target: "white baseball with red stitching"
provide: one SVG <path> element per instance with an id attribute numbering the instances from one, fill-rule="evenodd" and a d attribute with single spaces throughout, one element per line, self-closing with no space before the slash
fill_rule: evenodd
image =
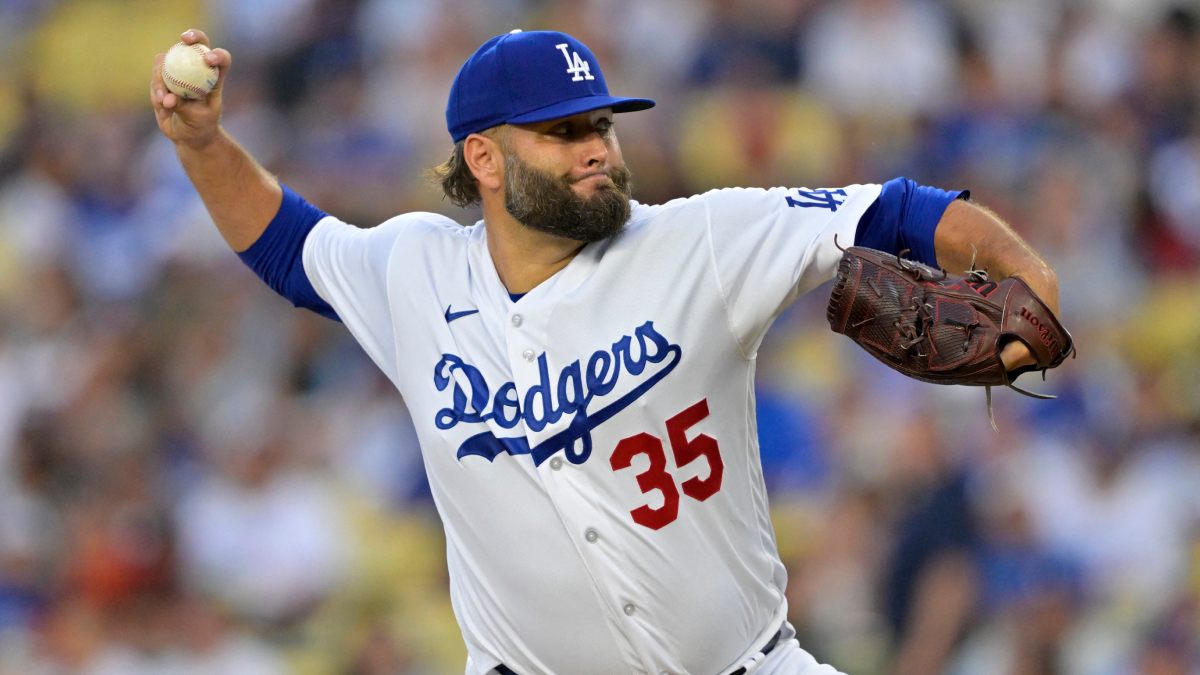
<path id="1" fill-rule="evenodd" d="M 190 99 L 199 99 L 207 95 L 216 85 L 219 73 L 218 69 L 206 63 L 203 56 L 211 50 L 201 44 L 187 44 L 180 42 L 172 46 L 166 53 L 162 68 L 162 76 L 164 83 L 169 91 L 183 98 Z"/>

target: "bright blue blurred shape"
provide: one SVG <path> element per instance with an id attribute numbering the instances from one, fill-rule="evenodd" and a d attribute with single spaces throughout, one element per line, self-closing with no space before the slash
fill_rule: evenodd
<path id="1" fill-rule="evenodd" d="M 812 410 L 799 398 L 767 387 L 757 389 L 757 420 L 761 457 L 765 480 L 769 491 L 794 492 L 811 491 L 823 486 L 830 477 L 831 469 L 827 453 L 827 444 L 823 442 L 823 432 Z"/>

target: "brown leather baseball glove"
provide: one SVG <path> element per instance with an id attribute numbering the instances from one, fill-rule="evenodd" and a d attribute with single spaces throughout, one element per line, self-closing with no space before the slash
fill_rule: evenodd
<path id="1" fill-rule="evenodd" d="M 908 376 L 932 383 L 986 386 L 989 417 L 995 427 L 991 406 L 991 386 L 1002 385 L 1036 398 L 1054 398 L 1017 388 L 1012 381 L 1025 372 L 1047 369 L 1056 367 L 1075 352 L 1071 336 L 1045 304 L 1019 276 L 993 282 L 984 270 L 972 269 L 960 278 L 896 255 L 861 247 L 845 248 L 826 313 L 833 331 L 845 334 L 882 362 Z M 1009 340 L 1020 340 L 1028 347 L 1037 364 L 1007 372 L 999 356 L 1002 348 Z"/>

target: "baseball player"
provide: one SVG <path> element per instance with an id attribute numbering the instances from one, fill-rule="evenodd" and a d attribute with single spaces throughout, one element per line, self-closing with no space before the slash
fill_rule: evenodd
<path id="1" fill-rule="evenodd" d="M 1019 273 L 1056 306 L 1055 273 L 1002 222 L 958 193 L 923 187 L 904 179 L 832 189 L 723 189 L 654 206 L 633 201 L 615 126 L 617 115 L 651 108 L 653 100 L 610 96 L 599 64 L 589 48 L 563 32 L 514 32 L 489 39 L 464 63 L 453 84 L 445 115 L 454 153 L 440 171 L 447 196 L 457 204 L 482 204 L 483 220 L 468 227 L 433 213 L 404 213 L 370 229 L 358 229 L 310 205 L 257 164 L 219 125 L 223 83 L 232 62 L 229 52 L 217 48 L 207 57 L 222 75 L 207 99 L 186 102 L 165 91 L 156 64 L 150 94 L 158 122 L 227 242 L 270 286 L 295 304 L 341 321 L 404 397 L 417 427 L 432 493 L 446 532 L 451 598 L 468 650 L 467 673 L 805 673 L 836 673 L 801 649 L 786 618 L 785 573 L 776 549 L 758 453 L 754 407 L 755 354 L 769 325 L 794 298 L 833 277 L 842 244 L 859 243 L 951 269 L 967 269 L 974 252 L 995 277 Z M 1004 363 L 1015 368 L 1030 358 L 1023 345 L 1005 347 Z M 208 44 L 205 34 L 192 29 L 182 40 Z"/>

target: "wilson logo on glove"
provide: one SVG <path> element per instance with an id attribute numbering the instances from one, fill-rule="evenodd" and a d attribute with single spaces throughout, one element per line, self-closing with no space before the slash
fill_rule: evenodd
<path id="1" fill-rule="evenodd" d="M 1052 329 L 1043 323 L 1039 317 L 1024 306 L 1020 308 L 1020 315 L 1036 328 L 1041 342 L 1052 352 L 1059 352 L 1059 341 L 1054 335 Z"/>

